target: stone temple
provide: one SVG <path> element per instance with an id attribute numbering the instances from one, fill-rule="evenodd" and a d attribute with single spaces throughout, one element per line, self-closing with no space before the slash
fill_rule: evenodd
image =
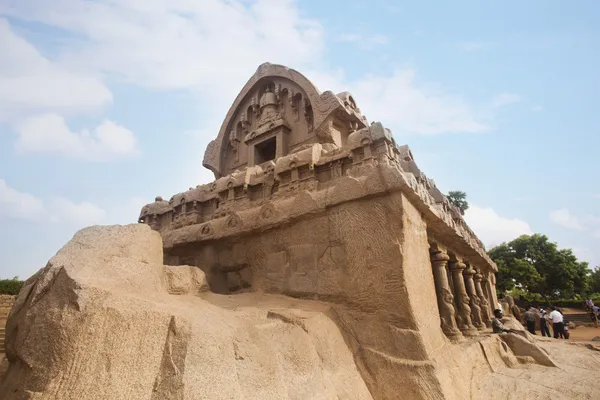
<path id="1" fill-rule="evenodd" d="M 464 336 L 475 336 L 489 324 L 497 304 L 495 285 L 496 266 L 487 255 L 482 243 L 466 224 L 460 212 L 418 168 L 407 145 L 397 145 L 390 131 L 379 123 L 369 123 L 350 93 L 321 92 L 302 74 L 280 65 L 266 63 L 261 65 L 240 92 L 227 114 L 216 139 L 210 142 L 205 152 L 203 165 L 214 173 L 216 181 L 174 195 L 167 202 L 160 197 L 140 211 L 139 222 L 148 224 L 163 237 L 165 264 L 198 266 L 205 273 L 212 291 L 224 294 L 257 291 L 330 302 L 345 307 L 339 311 L 353 336 L 365 339 L 365 367 L 373 372 L 382 361 L 395 363 L 394 368 L 408 376 L 427 374 L 427 361 L 446 339 L 459 342 Z M 371 343 L 367 339 L 373 330 L 381 330 L 387 337 L 383 346 L 380 339 Z"/>
<path id="2" fill-rule="evenodd" d="M 26 280 L 7 318 L 4 360 L 0 358 L 0 399 L 176 400 L 363 400 L 428 399 L 443 400 L 524 398 L 596 399 L 600 388 L 597 346 L 584 347 L 551 339 L 534 338 L 510 315 L 502 321 L 518 333 L 492 334 L 489 327 L 492 309 L 496 308 L 495 266 L 456 208 L 417 167 L 408 146 L 399 146 L 381 123 L 368 123 L 351 94 L 321 93 L 300 73 L 279 65 L 263 64 L 246 84 L 228 112 L 217 138 L 209 144 L 203 161 L 217 180 L 142 207 L 138 223 L 122 226 L 95 226 L 82 229 L 37 273 Z"/>

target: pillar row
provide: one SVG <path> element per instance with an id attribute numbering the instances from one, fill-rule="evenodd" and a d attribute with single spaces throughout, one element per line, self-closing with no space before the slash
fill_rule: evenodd
<path id="1" fill-rule="evenodd" d="M 481 306 L 480 308 L 481 301 L 476 291 L 476 287 L 474 281 L 474 277 L 476 273 L 472 266 L 470 266 L 463 271 L 465 283 L 466 290 L 470 300 L 469 303 L 471 310 L 471 316 L 473 324 L 477 329 L 482 330 L 486 327 L 482 317 Z"/>
<path id="2" fill-rule="evenodd" d="M 455 317 L 456 313 L 453 304 L 454 297 L 448 281 L 447 268 L 449 257 L 446 252 L 438 249 L 432 251 L 431 257 L 436 293 L 441 322 L 441 327 L 446 336 L 452 340 L 457 341 L 461 340 L 462 336 L 461 332 L 458 328 Z"/>
<path id="3" fill-rule="evenodd" d="M 458 308 L 457 319 L 458 327 L 465 336 L 475 336 L 479 334 L 472 322 L 471 317 L 470 299 L 466 291 L 465 282 L 463 278 L 463 271 L 467 268 L 465 264 L 458 260 L 449 263 L 452 274 L 454 289 L 454 293 L 457 298 L 457 304 Z"/>

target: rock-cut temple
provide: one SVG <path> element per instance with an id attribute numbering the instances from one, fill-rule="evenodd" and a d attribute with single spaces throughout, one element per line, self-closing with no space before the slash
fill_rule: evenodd
<path id="1" fill-rule="evenodd" d="M 148 224 L 163 237 L 165 265 L 193 265 L 205 272 L 212 292 L 232 295 L 250 290 L 330 303 L 336 320 L 346 333 L 364 378 L 372 390 L 381 379 L 389 379 L 390 385 L 422 391 L 422 385 L 440 385 L 431 361 L 444 343 L 458 343 L 475 336 L 489 325 L 497 302 L 495 286 L 496 266 L 486 254 L 483 244 L 467 226 L 460 212 L 418 167 L 408 146 L 397 144 L 390 131 L 379 122 L 369 123 L 351 93 L 320 92 L 309 80 L 296 71 L 280 65 L 263 63 L 242 89 L 229 110 L 216 137 L 206 148 L 203 165 L 214 173 L 215 181 L 172 196 L 167 202 L 160 197 L 142 208 L 138 222 Z"/>

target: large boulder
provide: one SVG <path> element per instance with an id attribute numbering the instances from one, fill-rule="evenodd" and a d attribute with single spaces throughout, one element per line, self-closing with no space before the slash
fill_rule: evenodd
<path id="1" fill-rule="evenodd" d="M 9 367 L 0 384 L 0 398 L 7 399 L 282 399 L 372 399 L 339 329 L 329 316 L 329 309 L 326 304 L 257 293 L 221 296 L 209 292 L 204 274 L 195 267 L 164 267 L 161 237 L 145 224 L 124 226 L 93 227 L 82 230 L 41 270 L 26 282 L 9 317 L 6 330 Z"/>

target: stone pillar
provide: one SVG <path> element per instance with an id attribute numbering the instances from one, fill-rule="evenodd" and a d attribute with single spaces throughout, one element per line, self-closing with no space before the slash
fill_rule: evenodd
<path id="1" fill-rule="evenodd" d="M 433 249 L 431 257 L 436 293 L 441 322 L 441 328 L 448 338 L 454 341 L 461 341 L 462 335 L 456 323 L 455 316 L 455 310 L 453 304 L 453 296 L 449 284 L 447 274 L 447 265 L 449 258 L 445 251 L 438 249 Z"/>
<path id="2" fill-rule="evenodd" d="M 490 309 L 490 305 L 488 301 L 484 292 L 481 284 L 483 280 L 483 276 L 481 273 L 477 272 L 474 277 L 475 290 L 480 300 L 481 314 L 482 320 L 485 325 L 489 327 L 491 326 L 492 319 L 491 314 L 492 316 L 492 312 Z"/>
<path id="3" fill-rule="evenodd" d="M 481 287 L 487 302 L 488 302 L 489 313 L 492 319 L 494 314 L 494 310 L 497 309 L 497 304 L 494 304 L 494 302 L 493 298 L 490 293 L 489 286 L 488 277 L 484 274 L 482 274 L 482 276 Z"/>
<path id="4" fill-rule="evenodd" d="M 464 335 L 469 336 L 474 336 L 478 335 L 478 331 L 473 324 L 471 318 L 471 309 L 469 305 L 470 301 L 469 297 L 466 291 L 465 283 L 462 274 L 466 267 L 466 265 L 460 261 L 450 261 L 450 268 L 452 273 L 454 288 L 454 293 L 457 298 L 457 304 L 458 308 L 457 319 L 458 326 Z"/>
<path id="5" fill-rule="evenodd" d="M 469 304 L 471 311 L 471 317 L 472 323 L 477 330 L 482 330 L 486 327 L 483 321 L 481 306 L 481 300 L 478 295 L 476 289 L 474 279 L 476 272 L 471 265 L 467 264 L 466 268 L 463 272 L 463 278 L 465 283 L 465 287 L 469 298 Z"/>
<path id="6" fill-rule="evenodd" d="M 474 276 L 476 273 L 472 266 L 470 266 L 462 272 L 463 273 L 466 289 L 470 300 L 469 303 L 471 310 L 471 315 L 474 326 L 478 329 L 481 330 L 485 329 L 485 325 L 482 318 L 480 303 L 480 300 L 476 292 L 476 289 L 474 281 Z"/>
<path id="7" fill-rule="evenodd" d="M 489 272 L 487 275 L 486 280 L 489 293 L 490 297 L 489 301 L 490 301 L 494 310 L 499 307 L 498 306 L 498 300 L 496 294 L 495 281 L 495 277 L 493 272 Z"/>

